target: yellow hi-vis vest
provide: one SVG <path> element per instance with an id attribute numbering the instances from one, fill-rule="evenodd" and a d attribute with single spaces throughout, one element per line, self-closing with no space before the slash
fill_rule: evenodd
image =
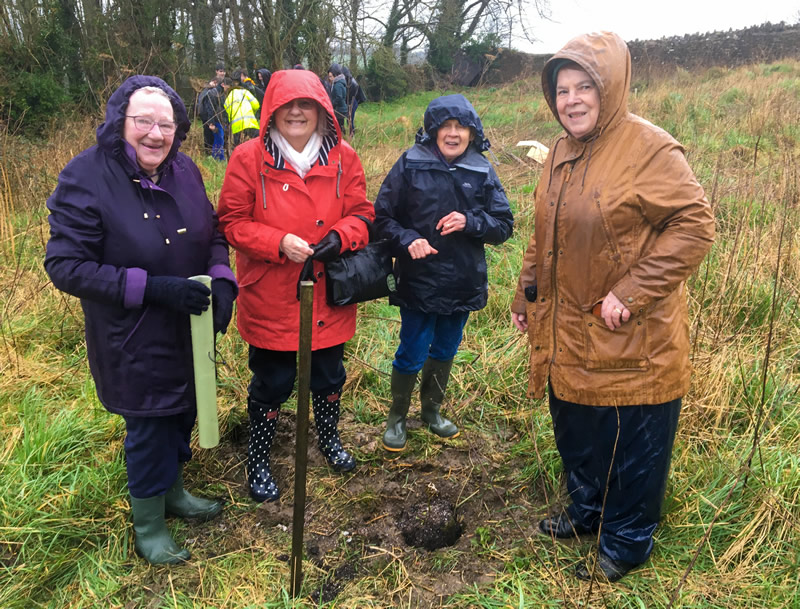
<path id="1" fill-rule="evenodd" d="M 259 129 L 259 124 L 255 116 L 255 112 L 259 109 L 260 105 L 254 96 L 248 91 L 242 88 L 234 88 L 229 91 L 225 100 L 224 105 L 231 127 L 231 132 L 235 134 L 245 129 Z"/>

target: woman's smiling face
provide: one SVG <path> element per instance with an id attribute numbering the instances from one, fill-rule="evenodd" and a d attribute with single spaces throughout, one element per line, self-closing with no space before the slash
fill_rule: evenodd
<path id="1" fill-rule="evenodd" d="M 596 126 L 599 115 L 600 105 L 600 99 L 597 87 L 593 79 L 583 70 L 569 67 L 565 67 L 558 71 L 556 90 L 556 105 L 559 118 L 562 124 L 573 137 L 579 139 L 592 132 Z"/>
<path id="2" fill-rule="evenodd" d="M 131 95 L 126 110 L 126 116 L 123 132 L 123 137 L 135 150 L 139 166 L 149 175 L 154 175 L 161 164 L 166 158 L 172 146 L 175 132 L 164 134 L 159 127 L 158 123 L 174 123 L 174 111 L 169 99 L 157 93 L 144 90 L 138 90 Z M 148 132 L 137 128 L 133 117 L 146 117 L 155 123 Z"/>
<path id="3" fill-rule="evenodd" d="M 299 98 L 280 106 L 274 113 L 275 126 L 280 134 L 284 137 L 295 150 L 302 151 L 311 136 L 317 128 L 319 117 L 319 106 L 314 100 L 307 98 Z"/>

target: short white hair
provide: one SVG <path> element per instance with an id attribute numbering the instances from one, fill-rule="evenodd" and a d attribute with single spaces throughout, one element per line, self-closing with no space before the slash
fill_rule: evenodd
<path id="1" fill-rule="evenodd" d="M 135 94 L 139 92 L 143 92 L 151 94 L 156 94 L 161 96 L 165 99 L 170 102 L 170 105 L 172 105 L 172 101 L 167 93 L 162 89 L 158 87 L 154 86 L 145 86 L 135 90 L 131 93 L 131 97 Z"/>

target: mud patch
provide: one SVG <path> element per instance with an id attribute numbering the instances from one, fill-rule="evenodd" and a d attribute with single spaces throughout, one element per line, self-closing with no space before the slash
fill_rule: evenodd
<path id="1" fill-rule="evenodd" d="M 398 521 L 403 538 L 408 545 L 426 549 L 430 551 L 445 547 L 454 545 L 463 532 L 463 527 L 456 515 L 454 507 L 447 499 L 437 498 L 429 502 L 417 503 L 404 510 Z"/>

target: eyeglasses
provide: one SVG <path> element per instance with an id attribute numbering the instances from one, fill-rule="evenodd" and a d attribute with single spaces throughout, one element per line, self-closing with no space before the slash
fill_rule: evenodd
<path id="1" fill-rule="evenodd" d="M 126 115 L 126 118 L 133 118 L 135 127 L 140 131 L 145 132 L 150 132 L 155 124 L 157 125 L 162 135 L 171 135 L 175 133 L 177 127 L 175 121 L 165 121 L 157 122 L 145 116 L 134 116 Z"/>
<path id="2" fill-rule="evenodd" d="M 301 111 L 307 111 L 312 109 L 316 107 L 316 103 L 314 100 L 306 98 L 300 98 L 287 102 L 284 106 L 287 110 L 292 108 L 295 104 Z"/>

